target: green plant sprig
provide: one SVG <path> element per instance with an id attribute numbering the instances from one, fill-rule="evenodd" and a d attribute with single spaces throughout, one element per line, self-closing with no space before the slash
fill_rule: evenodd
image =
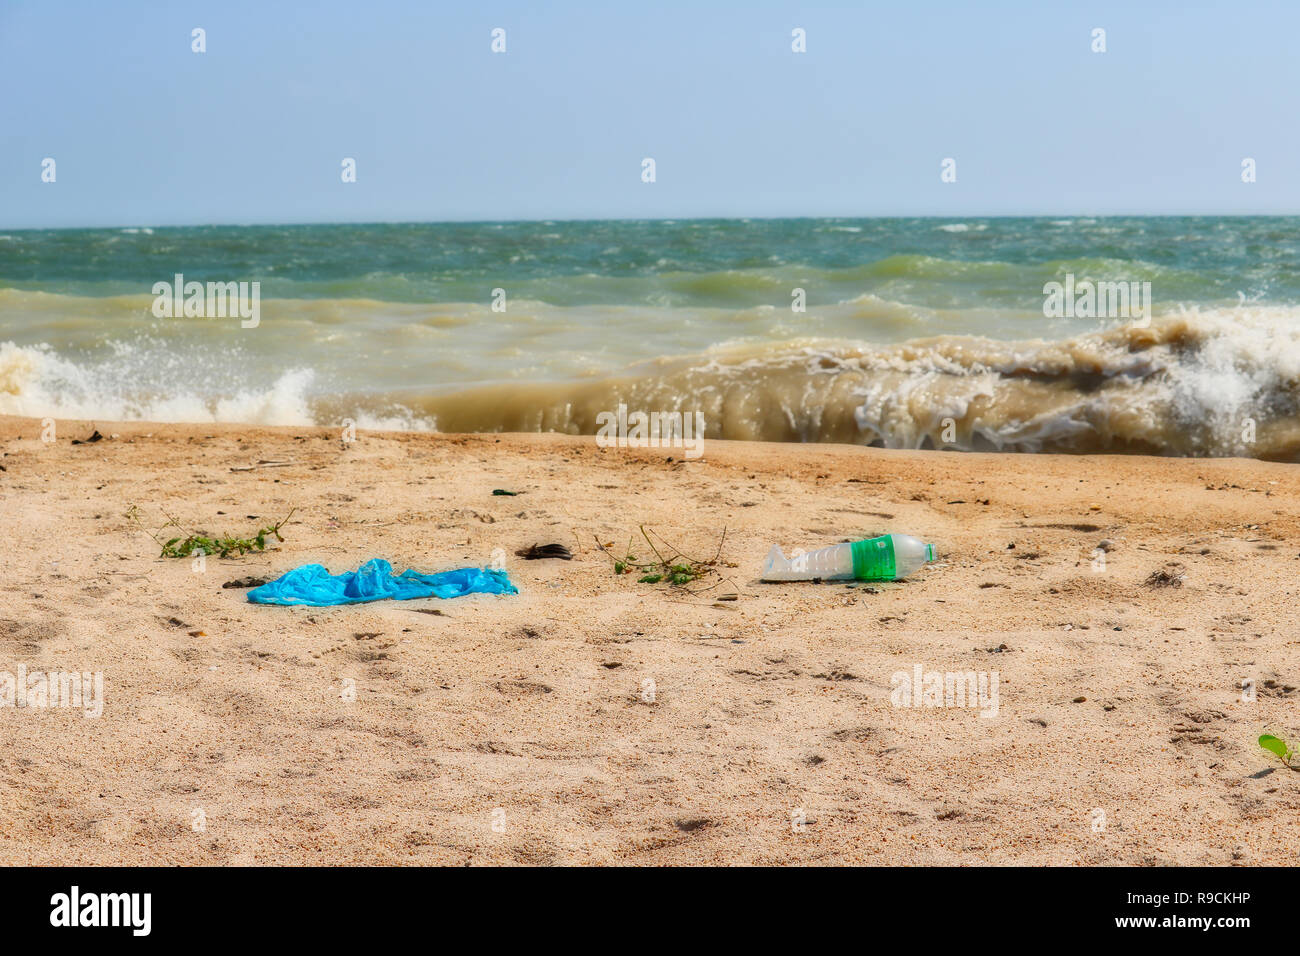
<path id="1" fill-rule="evenodd" d="M 269 538 L 279 542 L 285 541 L 280 530 L 298 509 L 293 509 L 279 521 L 261 528 L 249 537 L 214 536 L 204 532 L 187 529 L 173 516 L 163 511 L 168 521 L 156 531 L 150 531 L 144 527 L 138 507 L 133 504 L 125 514 L 126 518 L 150 536 L 160 546 L 160 557 L 182 558 L 200 554 L 227 558 L 266 550 Z M 175 528 L 185 534 L 164 540 L 163 533 L 169 528 Z"/>
<path id="2" fill-rule="evenodd" d="M 1261 747 L 1277 756 L 1287 768 L 1296 771 L 1300 771 L 1300 767 L 1293 763 L 1296 753 L 1284 740 L 1273 735 L 1265 734 L 1258 737 L 1258 742 Z"/>
<path id="3" fill-rule="evenodd" d="M 689 585 L 711 574 L 716 574 L 726 533 L 725 527 L 714 558 L 707 561 L 700 561 L 690 558 L 655 532 L 639 526 L 642 536 L 655 556 L 654 560 L 642 560 L 632 553 L 633 537 L 629 537 L 627 552 L 621 557 L 616 557 L 597 539 L 597 547 L 612 558 L 614 574 L 621 575 L 640 572 L 637 583 L 654 584 L 665 583 L 671 587 L 687 589 Z M 658 540 L 663 549 L 657 546 L 651 535 Z"/>

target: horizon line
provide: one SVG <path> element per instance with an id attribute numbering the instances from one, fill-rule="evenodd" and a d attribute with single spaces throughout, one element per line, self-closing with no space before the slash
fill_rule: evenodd
<path id="1" fill-rule="evenodd" d="M 0 227 L 5 232 L 48 232 L 89 230 L 219 228 L 272 228 L 314 226 L 477 225 L 505 225 L 509 224 L 633 222 L 662 223 L 728 221 L 892 220 L 946 220 L 961 222 L 974 220 L 1051 219 L 1192 219 L 1200 218 L 1236 219 L 1298 218 L 1300 212 L 1262 213 L 1056 213 L 953 215 L 928 214 L 908 215 L 737 215 L 637 217 L 546 217 L 509 219 L 445 219 L 343 220 L 238 222 L 149 223 L 131 222 L 101 225 Z"/>

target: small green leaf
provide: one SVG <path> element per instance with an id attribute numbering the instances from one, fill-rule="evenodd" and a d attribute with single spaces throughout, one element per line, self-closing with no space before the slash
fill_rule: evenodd
<path id="1" fill-rule="evenodd" d="M 1280 758 L 1283 762 L 1287 762 L 1291 752 L 1289 748 L 1285 742 L 1276 736 L 1266 734 L 1259 737 L 1258 742 L 1261 747 L 1273 753 Z"/>
<path id="2" fill-rule="evenodd" d="M 649 574 L 639 578 L 639 583 L 657 584 L 663 579 L 663 575 L 659 574 Z"/>

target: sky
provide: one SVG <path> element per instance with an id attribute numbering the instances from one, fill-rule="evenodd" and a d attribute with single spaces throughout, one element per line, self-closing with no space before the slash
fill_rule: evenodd
<path id="1" fill-rule="evenodd" d="M 623 218 L 1300 213 L 1300 56 L 1300 3 L 1179 0 L 789 3 L 737 0 L 506 3 L 427 0 L 291 3 L 278 0 L 67 2 L 60 0 L 0 0 L 0 228 L 201 224 Z M 343 158 L 356 159 L 357 182 L 341 182 Z M 493 28 L 505 29 L 506 53 L 491 52 Z M 955 159 L 957 182 L 941 182 L 943 159 Z M 190 50 L 195 27 L 206 30 L 206 53 Z M 807 53 L 791 51 L 793 29 L 805 30 Z M 1241 163 L 1256 161 L 1257 182 L 1242 183 Z M 642 182 L 642 159 L 654 158 L 656 182 Z M 46 157 L 55 159 L 55 183 L 40 181 Z M 1097 27 L 1106 30 L 1106 53 L 1091 51 Z"/>

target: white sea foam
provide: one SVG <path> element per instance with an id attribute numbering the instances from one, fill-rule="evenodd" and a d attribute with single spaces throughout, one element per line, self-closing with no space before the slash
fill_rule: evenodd
<path id="1" fill-rule="evenodd" d="M 1244 303 L 1240 306 L 1157 315 L 1149 327 L 1126 325 L 1047 340 L 1002 340 L 947 334 L 883 344 L 809 335 L 794 326 L 778 341 L 761 341 L 743 332 L 699 355 L 665 355 L 612 376 L 601 365 L 574 379 L 516 381 L 452 391 L 391 383 L 389 392 L 342 393 L 325 371 L 303 367 L 279 368 L 236 351 L 221 362 L 214 350 L 149 340 L 120 345 L 96 359 L 72 359 L 46 346 L 0 345 L 0 414 L 59 418 L 336 426 L 348 418 L 364 429 L 479 431 L 553 431 L 594 435 L 595 413 L 623 402 L 635 407 L 702 410 L 711 436 L 754 440 L 877 443 L 896 448 L 944 447 L 1014 451 L 1132 451 L 1177 455 L 1234 455 L 1300 461 L 1300 308 Z M 897 321 L 910 326 L 917 318 L 904 314 Z M 884 319 L 871 309 L 877 331 Z"/>
<path id="2" fill-rule="evenodd" d="M 1160 316 L 1147 327 L 1129 324 L 1055 340 L 1002 341 L 971 336 L 942 335 L 886 345 L 813 339 L 757 344 L 740 340 L 646 375 L 587 382 L 485 388 L 426 398 L 417 405 L 449 431 L 534 430 L 593 434 L 595 412 L 614 403 L 703 411 L 711 437 L 749 440 L 875 443 L 894 448 L 948 447 L 965 450 L 1085 452 L 1123 451 L 1186 456 L 1239 456 L 1300 461 L 1300 310 L 1257 306 Z"/>
<path id="3" fill-rule="evenodd" d="M 47 346 L 24 346 L 0 342 L 0 414 L 29 417 L 105 421 L 149 421 L 179 423 L 235 423 L 288 426 L 301 425 L 333 425 L 350 416 L 360 429 L 429 430 L 431 422 L 399 406 L 384 402 L 381 410 L 357 407 L 322 416 L 315 371 L 305 368 L 289 368 L 262 386 L 232 381 L 224 389 L 210 380 L 187 384 L 184 375 L 175 375 L 176 388 L 142 383 L 140 370 L 163 360 L 147 350 L 124 346 L 100 362 L 75 362 L 56 354 Z"/>

